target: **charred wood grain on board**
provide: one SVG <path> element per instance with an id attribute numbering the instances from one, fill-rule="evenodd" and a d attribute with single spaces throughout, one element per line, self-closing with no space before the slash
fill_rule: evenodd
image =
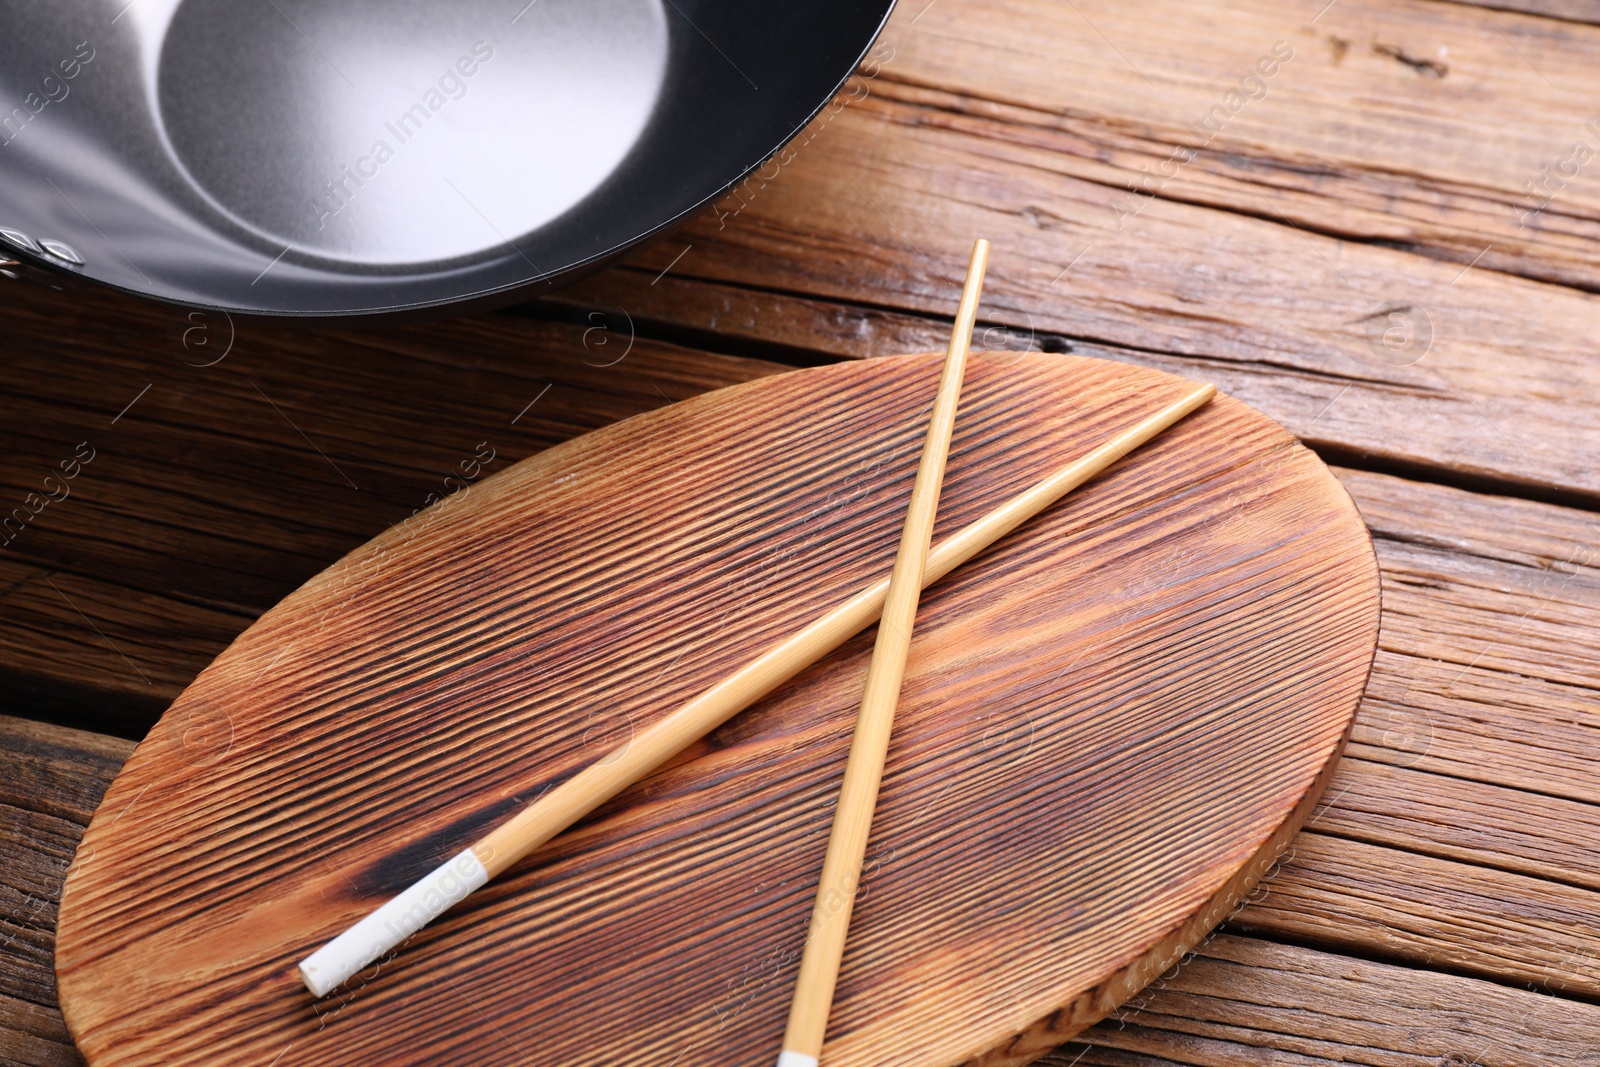
<path id="1" fill-rule="evenodd" d="M 57 961 L 66 1016 L 91 1063 L 158 1055 L 166 1062 L 248 1062 L 293 1043 L 302 1063 L 369 1057 L 428 1059 L 473 1040 L 533 1047 L 559 1061 L 627 1062 L 658 1053 L 716 1064 L 719 1050 L 777 1042 L 823 834 L 869 645 L 865 635 L 715 734 L 702 752 L 636 787 L 418 937 L 346 1007 L 308 1002 L 292 962 L 499 817 L 882 570 L 892 554 L 938 356 L 834 365 L 755 381 L 576 439 L 483 482 L 482 492 L 394 529 L 310 582 L 255 623 L 184 693 L 125 768 L 84 840 L 95 856 L 65 887 Z M 1017 1062 L 1089 1023 L 1177 959 L 1271 867 L 1314 802 L 1354 712 L 1376 637 L 1376 565 L 1354 509 L 1334 478 L 1287 434 L 1239 403 L 1222 397 L 926 597 L 853 931 L 833 1016 L 833 1063 Z M 1186 386 L 1174 378 L 1107 361 L 1006 354 L 974 358 L 942 499 L 940 531 L 954 530 Z M 1076 799 L 1112 791 L 1141 807 L 1139 819 Z M 136 974 L 146 1007 L 130 1015 L 121 991 Z M 1206 842 L 1165 853 L 1157 842 Z"/>

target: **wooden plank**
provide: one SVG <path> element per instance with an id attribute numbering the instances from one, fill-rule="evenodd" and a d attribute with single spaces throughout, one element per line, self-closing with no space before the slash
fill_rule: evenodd
<path id="1" fill-rule="evenodd" d="M 1598 858 L 1582 828 L 1600 823 L 1592 755 L 1600 733 L 1596 694 L 1600 687 L 1600 657 L 1590 637 L 1600 625 L 1600 556 L 1592 514 L 1539 503 L 1418 485 L 1388 475 L 1340 471 L 1372 531 L 1383 571 L 1384 629 L 1371 681 L 1342 767 L 1310 834 L 1303 834 L 1268 898 L 1240 915 L 1241 926 L 1267 933 L 1489 976 L 1545 983 L 1591 996 L 1600 990 L 1600 894 L 1594 877 Z"/>
<path id="2" fill-rule="evenodd" d="M 898 80 L 931 91 L 928 101 L 947 111 L 1001 120 L 995 138 L 1029 142 L 1053 133 L 1076 174 L 1112 188 L 1134 190 L 1117 210 L 1135 212 L 1149 194 L 1255 215 L 1287 218 L 1304 229 L 1364 240 L 1382 240 L 1451 260 L 1592 289 L 1600 278 L 1600 194 L 1580 177 L 1593 158 L 1580 154 L 1564 177 L 1552 176 L 1551 205 L 1541 213 L 1524 184 L 1569 156 L 1576 141 L 1600 150 L 1600 122 L 1589 89 L 1600 52 L 1600 28 L 1414 0 L 1342 0 L 1323 11 L 1282 0 L 1163 2 L 1135 7 L 1097 0 L 1072 6 L 1009 0 L 1003 4 L 941 3 L 914 21 L 897 18 L 885 40 L 896 52 L 885 68 L 883 95 L 895 95 Z"/>
<path id="3" fill-rule="evenodd" d="M 0 555 L 0 601 L 5 621 L 0 626 L 0 663 L 4 663 L 0 712 L 27 712 L 33 718 L 49 715 L 57 721 L 87 718 L 102 728 L 138 737 L 193 677 L 251 620 L 241 611 L 220 610 L 177 595 L 160 595 L 115 581 L 27 563 Z"/>
<path id="4" fill-rule="evenodd" d="M 1196 1067 L 1322 1067 L 1339 1063 L 1377 1067 L 1581 1067 L 1600 1064 L 1600 1007 L 1536 991 L 1223 933 L 1207 942 L 1200 951 L 1087 1035 L 1040 1060 L 1041 1067 L 1159 1067 L 1181 1064 Z"/>
<path id="5" fill-rule="evenodd" d="M 19 1067 L 82 1067 L 84 1061 L 72 1042 L 58 1009 L 0 994 L 0 1057 L 5 1063 Z"/>
<path id="6" fill-rule="evenodd" d="M 92 694 L 72 698 L 67 713 L 93 725 L 138 736 L 178 691 L 250 621 L 330 561 L 440 496 L 552 443 L 686 396 L 784 368 L 754 360 L 706 354 L 577 322 L 537 321 L 509 316 L 370 332 L 318 333 L 277 326 L 239 323 L 233 347 L 215 367 L 188 366 L 221 350 L 183 344 L 184 330 L 205 328 L 213 344 L 225 345 L 227 325 L 105 293 L 54 294 L 40 289 L 32 300 L 0 307 L 7 348 L 7 416 L 0 422 L 1 502 L 17 507 L 0 554 L 0 660 L 0 710 L 37 715 L 55 696 L 52 686 L 103 693 L 98 717 Z M 95 323 L 61 347 L 60 317 L 83 312 L 72 300 L 85 300 Z"/>
<path id="7" fill-rule="evenodd" d="M 57 1008 L 53 958 L 56 913 L 61 887 L 81 835 L 107 786 L 133 748 L 131 742 L 0 715 L 0 945 L 0 1060 L 37 1067 L 71 1067 L 82 1063 L 67 1033 Z"/>
<path id="8" fill-rule="evenodd" d="M 999 15 L 969 0 L 930 7 L 925 20 L 950 32 L 926 30 L 911 8 L 898 12 L 887 41 L 897 50 L 852 102 L 703 219 L 632 261 L 652 278 L 670 266 L 672 276 L 881 310 L 937 314 L 949 308 L 969 234 L 987 233 L 997 244 L 985 314 L 1024 335 L 1112 345 L 1201 368 L 1302 435 L 1395 463 L 1513 483 L 1524 491 L 1600 500 L 1600 475 L 1574 458 L 1600 442 L 1589 410 L 1600 396 L 1600 372 L 1587 357 L 1590 294 L 1466 265 L 1501 233 L 1473 230 L 1458 263 L 1399 249 L 1385 228 L 1404 170 L 1457 151 L 1458 169 L 1489 155 L 1537 175 L 1539 161 L 1499 149 L 1499 126 L 1484 124 L 1496 143 L 1419 140 L 1404 109 L 1391 107 L 1387 68 L 1408 69 L 1386 56 L 1363 52 L 1386 73 L 1331 74 L 1350 83 L 1333 99 L 1286 80 L 1261 106 L 1356 116 L 1348 127 L 1247 112 L 1216 164 L 1233 170 L 1234 200 L 1226 212 L 1162 195 L 1129 219 L 1116 214 L 1124 181 L 1093 170 L 1112 154 L 1077 128 L 1143 128 L 1127 111 L 1152 93 L 1133 70 L 1101 78 L 1102 68 L 1123 63 L 1068 5 L 1010 5 Z M 1325 184 L 1312 146 L 1244 142 L 1288 129 L 1335 130 L 1357 151 L 1410 151 L 1399 163 L 1370 161 L 1370 208 L 1355 212 L 1319 192 L 1311 204 L 1329 219 L 1296 218 L 1291 193 L 1258 176 L 1278 156 L 1294 181 Z M 992 112 L 976 83 L 937 100 L 916 94 L 942 77 L 1028 80 L 1035 41 L 1060 39 L 1069 58 L 1033 80 L 1032 119 Z M 1195 49 L 1187 36 L 1146 33 L 1183 72 L 1195 63 L 1216 64 L 1211 76 L 1187 75 L 1180 97 L 1205 103 L 1227 92 L 1245 44 Z M 1216 42 L 1219 31 L 1261 12 L 1172 4 L 1157 17 Z M 1600 44 L 1600 30 L 1562 23 L 1563 73 L 1580 87 Z M 1552 109 L 1552 126 L 1507 124 L 1549 152 L 1561 146 L 1588 98 L 1577 92 Z M 1477 23 L 1473 47 L 1509 51 L 1502 34 L 1444 4 L 1404 6 L 1406 19 Z M 1516 179 L 1492 195 L 1514 230 Z M 1435 104 L 1429 115 L 1464 123 L 1478 108 Z M 1152 19 L 1146 7 L 1107 11 L 1118 20 Z M 1170 129 L 1180 129 L 1197 105 L 1165 114 Z M 1597 246 L 1585 228 L 1570 244 L 1586 256 Z M 1485 209 L 1427 207 L 1454 220 Z M 1362 148 L 1371 123 L 1379 121 L 1378 149 Z M 1306 47 L 1304 69 L 1332 61 Z M 1560 258 L 1541 243 L 1527 254 L 1542 261 Z M 1397 351 L 1385 343 L 1409 330 L 1411 346 Z M 1294 28 L 1305 13 L 1284 7 L 1281 19 Z M 837 330 L 821 325 L 817 336 L 837 348 Z M 793 343 L 786 324 L 774 330 L 774 343 Z M 1506 91 L 1539 76 L 1525 67 Z M 1362 17 L 1383 18 L 1383 8 L 1361 7 Z M 1508 70 L 1498 52 L 1481 60 Z M 617 296 L 639 288 L 630 278 Z"/>
<path id="9" fill-rule="evenodd" d="M 1325 835 L 1314 830 L 1300 834 L 1266 892 L 1232 920 L 1237 929 L 1364 952 L 1432 968 L 1465 970 L 1480 976 L 1525 983 L 1541 983 L 1591 999 L 1600 993 L 1600 896 L 1595 891 Z"/>
<path id="10" fill-rule="evenodd" d="M 5 326 L 21 357 L 8 366 L 7 381 L 25 405 L 5 429 L 23 461 L 8 467 L 0 489 L 20 503 L 84 439 L 97 454 L 67 500 L 47 506 L 6 548 L 19 559 L 114 574 L 133 587 L 164 592 L 175 559 L 191 569 L 217 606 L 261 610 L 322 565 L 446 491 L 446 481 L 465 461 L 489 470 L 575 434 L 698 392 L 780 369 L 753 361 L 707 356 L 640 339 L 618 365 L 598 366 L 564 326 L 502 317 L 368 333 L 306 333 L 282 327 L 249 327 L 224 363 L 200 371 L 117 342 L 125 331 L 150 335 L 170 326 L 166 310 L 109 299 L 97 330 L 85 331 L 65 358 L 54 350 L 58 331 L 45 302 L 6 309 Z M 133 510 L 143 519 L 131 537 L 105 537 L 106 520 Z M 208 533 L 231 541 L 227 554 L 195 551 Z M 485 433 L 493 460 L 476 462 Z"/>
<path id="11" fill-rule="evenodd" d="M 664 337 L 709 350 L 732 350 L 798 365 L 812 365 L 840 358 L 858 358 L 937 349 L 949 339 L 948 317 L 749 287 L 737 283 L 664 275 L 626 263 L 579 282 L 537 302 L 517 307 L 514 313 L 582 320 L 589 315 L 599 316 L 595 321 L 631 322 L 642 335 Z M 980 320 L 974 343 L 986 349 L 1006 349 L 1008 340 L 1017 350 L 1040 350 L 1044 339 L 1004 333 L 993 322 Z"/>
<path id="12" fill-rule="evenodd" d="M 1299 433 L 1389 461 L 1504 481 L 1539 491 L 1596 495 L 1600 475 L 1574 457 L 1600 445 L 1600 430 L 1586 414 L 1600 394 L 1600 370 L 1585 358 L 1593 301 L 1587 294 L 1478 270 L 1459 276 L 1461 267 L 1375 245 L 1343 242 L 1272 222 L 1157 199 L 1122 232 L 1103 220 L 1104 186 L 1071 177 L 1059 165 L 1060 154 L 929 125 L 920 110 L 870 100 L 844 112 L 794 165 L 719 234 L 707 219 L 684 231 L 696 248 L 676 269 L 711 279 L 925 311 L 948 306 L 960 260 L 954 234 L 988 232 L 996 247 L 984 315 L 1018 329 L 1180 357 L 1191 374 L 1203 371 Z M 1391 308 L 1420 306 L 1413 348 L 1386 357 L 1380 342 Z M 664 264 L 674 250 L 661 245 L 638 260 Z M 801 214 L 814 218 L 816 236 L 795 237 Z M 1562 381 L 1560 395 L 1540 393 L 1533 383 Z M 1030 213 L 1052 220 L 1047 228 L 1030 221 Z"/>
<path id="13" fill-rule="evenodd" d="M 1317 829 L 1332 835 L 1600 891 L 1600 805 L 1362 758 L 1347 753 L 1329 787 L 1327 801 L 1318 814 Z"/>
<path id="14" fill-rule="evenodd" d="M 1600 623 L 1600 525 L 1592 513 L 1438 487 L 1423 488 L 1388 476 L 1344 470 L 1342 477 L 1372 530 L 1384 571 L 1384 633 L 1363 717 L 1352 739 L 1352 754 L 1458 777 L 1592 804 L 1600 801 L 1592 757 L 1600 730 L 1594 711 L 1600 683 L 1600 655 L 1591 638 Z"/>

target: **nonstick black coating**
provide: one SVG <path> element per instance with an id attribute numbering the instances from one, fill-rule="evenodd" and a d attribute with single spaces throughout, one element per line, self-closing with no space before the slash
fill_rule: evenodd
<path id="1" fill-rule="evenodd" d="M 556 287 L 693 214 L 772 155 L 818 112 L 860 62 L 885 21 L 893 0 L 806 0 L 392 0 L 0 0 L 0 251 L 154 299 L 245 313 L 332 318 L 504 301 Z"/>

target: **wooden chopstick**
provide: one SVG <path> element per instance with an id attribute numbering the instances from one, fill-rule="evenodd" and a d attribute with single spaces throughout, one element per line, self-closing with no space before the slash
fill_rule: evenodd
<path id="1" fill-rule="evenodd" d="M 912 635 L 968 352 L 988 257 L 989 244 L 981 238 L 975 242 L 888 589 L 815 900 L 778 1067 L 817 1067 L 886 757 Z"/>
<path id="2" fill-rule="evenodd" d="M 302 961 L 299 970 L 308 989 L 317 997 L 326 995 L 486 882 L 740 712 L 808 668 L 874 622 L 883 610 L 889 584 L 887 577 L 872 584 L 771 648 L 547 793 Z M 1209 401 L 1217 390 L 1204 384 L 1129 428 L 941 542 L 930 554 L 921 580 L 924 588 L 941 579 L 1034 516 Z"/>

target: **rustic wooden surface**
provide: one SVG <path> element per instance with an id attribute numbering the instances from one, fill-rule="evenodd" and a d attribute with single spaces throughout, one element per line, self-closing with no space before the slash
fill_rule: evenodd
<path id="1" fill-rule="evenodd" d="M 405 329 L 294 331 L 254 324 L 195 319 L 105 294 L 58 295 L 0 281 L 0 485 L 13 508 L 86 439 L 98 457 L 0 553 L 0 705 L 11 714 L 75 726 L 41 757 L 7 731 L 0 1007 L 7 1062 L 68 1063 L 48 962 L 56 886 L 121 737 L 139 738 L 178 691 L 249 622 L 329 562 L 412 512 L 486 441 L 502 466 L 588 429 L 708 389 L 785 369 L 941 345 L 968 241 L 980 232 L 997 245 L 983 321 L 988 345 L 1105 356 L 1210 379 L 1281 421 L 1335 466 L 1376 536 L 1386 615 L 1372 686 L 1324 806 L 1258 895 L 1132 1019 L 1100 1025 L 1050 1063 L 1154 1064 L 1319 1063 L 1506 1065 L 1583 1063 L 1600 1044 L 1600 789 L 1595 757 L 1600 601 L 1595 450 L 1600 367 L 1593 358 L 1600 159 L 1531 193 L 1594 135 L 1600 6 L 1583 0 L 1496 0 L 1492 3 L 1025 3 L 914 2 L 895 13 L 879 60 L 791 154 L 695 225 L 552 300 L 497 314 Z M 1279 40 L 1296 54 L 1177 174 L 1141 188 L 1201 120 Z M 1411 322 L 1412 347 L 1386 348 L 1378 330 Z"/>
<path id="2" fill-rule="evenodd" d="M 89 1063 L 257 1064 L 291 1049 L 295 1063 L 434 1063 L 466 1047 L 497 1060 L 529 1048 L 553 1062 L 722 1064 L 731 1052 L 775 1060 L 872 644 L 866 634 L 714 733 L 700 754 L 640 783 L 413 940 L 395 959 L 329 1000 L 313 1003 L 294 969 L 300 959 L 525 803 L 888 570 L 943 359 L 936 353 L 820 368 L 756 381 L 621 422 L 519 463 L 339 561 L 263 616 L 200 675 L 151 731 L 105 796 L 62 897 L 55 960 L 63 1012 Z M 1023 1063 L 1086 1026 L 1179 958 L 1271 866 L 1314 804 L 1364 688 L 1378 633 L 1377 570 L 1366 531 L 1338 480 L 1281 428 L 1232 398 L 1218 398 L 941 583 L 924 598 L 824 1053 L 830 1064 Z M 968 370 L 935 536 L 946 536 L 1191 390 L 1194 383 L 1123 363 L 1047 354 L 976 354 Z"/>

